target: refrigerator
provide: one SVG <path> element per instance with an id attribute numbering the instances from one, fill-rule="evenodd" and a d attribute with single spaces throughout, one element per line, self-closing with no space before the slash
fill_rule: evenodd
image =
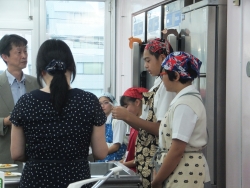
<path id="1" fill-rule="evenodd" d="M 208 145 L 203 151 L 209 166 L 211 181 L 211 185 L 206 183 L 205 188 L 226 188 L 226 183 L 225 132 L 226 85 L 226 55 L 227 11 L 227 0 L 203 0 L 198 2 L 192 1 L 180 0 L 168 3 L 163 6 L 163 25 L 161 29 L 176 30 L 178 34 L 162 34 L 162 37 L 168 39 L 175 50 L 191 53 L 202 61 L 202 65 L 200 71 L 200 77 L 193 83 L 200 92 L 207 112 L 207 126 L 209 137 Z M 133 86 L 142 86 L 142 83 L 149 88 L 153 85 L 154 78 L 148 75 L 142 76 L 144 69 L 142 66 L 143 62 L 138 43 L 134 43 L 133 54 Z M 138 72 L 140 76 L 138 77 Z"/>
<path id="2" fill-rule="evenodd" d="M 226 1 L 218 1 L 204 0 L 182 8 L 179 41 L 180 46 L 178 46 L 181 51 L 185 51 L 191 53 L 202 61 L 202 65 L 200 71 L 200 77 L 194 83 L 201 94 L 207 113 L 207 127 L 209 135 L 209 141 L 204 153 L 207 159 L 211 178 L 211 186 L 214 188 L 225 188 L 226 184 L 225 180 L 226 176 L 225 165 L 226 167 L 225 148 L 225 124 L 226 78 L 226 46 L 227 8 Z"/>

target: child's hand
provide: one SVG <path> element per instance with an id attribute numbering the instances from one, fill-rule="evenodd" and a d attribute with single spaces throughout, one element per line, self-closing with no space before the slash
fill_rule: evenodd
<path id="1" fill-rule="evenodd" d="M 123 164 L 123 159 L 119 161 L 119 162 Z"/>
<path id="2" fill-rule="evenodd" d="M 118 106 L 119 107 L 113 107 L 112 112 L 112 116 L 114 119 L 125 120 L 127 117 L 129 112 L 128 112 L 126 108 Z"/>
<path id="3" fill-rule="evenodd" d="M 151 188 L 163 188 L 162 183 L 160 182 L 155 182 L 154 179 L 151 183 Z"/>
<path id="4" fill-rule="evenodd" d="M 152 180 L 151 184 L 151 187 L 154 188 L 160 188 L 164 187 L 162 186 L 162 182 L 159 182 L 155 181 L 155 176 L 156 178 L 157 173 L 154 168 L 152 175 L 153 182 Z"/>

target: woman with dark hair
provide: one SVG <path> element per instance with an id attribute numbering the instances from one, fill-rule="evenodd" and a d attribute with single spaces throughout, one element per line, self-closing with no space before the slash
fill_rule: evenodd
<path id="1" fill-rule="evenodd" d="M 207 145 L 208 139 L 206 128 L 206 111 L 199 92 L 192 84 L 193 80 L 199 76 L 199 72 L 202 62 L 192 55 L 184 52 L 174 52 L 167 56 L 167 57 L 162 64 L 163 70 L 160 75 L 161 76 L 167 91 L 175 92 L 177 94 L 171 103 L 169 109 L 161 122 L 159 132 L 159 147 L 154 158 L 155 169 L 156 173 L 152 182 L 152 188 L 178 188 L 182 187 L 189 188 L 200 188 L 204 187 L 204 183 L 210 180 L 207 162 L 201 150 Z"/>
<path id="2" fill-rule="evenodd" d="M 108 149 L 105 140 L 105 125 L 106 117 L 102 110 L 97 98 L 94 94 L 70 87 L 71 74 L 73 82 L 76 73 L 75 64 L 72 53 L 66 43 L 60 40 L 51 39 L 44 42 L 41 46 L 38 52 L 36 65 L 37 69 L 37 80 L 41 86 L 41 77 L 47 85 L 39 90 L 35 90 L 22 96 L 17 103 L 10 118 L 12 123 L 11 144 L 11 153 L 13 160 L 26 161 L 20 182 L 20 188 L 39 187 L 55 187 L 66 188 L 70 183 L 90 178 L 90 171 L 87 159 L 90 144 L 95 158 L 102 159 L 106 157 Z M 90 185 L 85 185 L 85 187 L 90 187 Z"/>
<path id="3" fill-rule="evenodd" d="M 143 52 L 144 66 L 147 70 L 151 76 L 155 76 L 156 78 L 153 87 L 147 92 L 143 93 L 143 101 L 142 113 L 141 117 L 137 117 L 137 116 L 133 114 L 128 112 L 125 108 L 121 107 L 115 107 L 112 111 L 113 117 L 117 119 L 121 119 L 134 128 L 138 130 L 138 135 L 136 143 L 136 151 L 135 160 L 137 172 L 141 175 L 144 188 L 150 188 L 152 164 L 152 159 L 157 149 L 158 145 L 158 138 L 159 126 L 161 121 L 164 117 L 164 115 L 168 108 L 170 103 L 175 95 L 173 92 L 166 92 L 164 85 L 159 75 L 162 69 L 161 64 L 167 55 L 173 51 L 173 50 L 169 42 L 162 39 L 157 38 L 148 42 L 145 47 Z"/>

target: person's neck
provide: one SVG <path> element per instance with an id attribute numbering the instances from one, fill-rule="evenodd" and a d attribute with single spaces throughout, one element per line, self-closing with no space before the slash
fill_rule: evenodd
<path id="1" fill-rule="evenodd" d="M 108 117 L 111 113 L 110 111 L 107 115 L 106 113 L 106 117 Z"/>
<path id="2" fill-rule="evenodd" d="M 7 69 L 9 73 L 15 77 L 18 81 L 21 81 L 23 74 L 22 70 L 12 70 L 8 68 L 9 69 Z"/>
<path id="3" fill-rule="evenodd" d="M 46 93 L 50 93 L 50 85 L 46 85 L 46 86 L 39 90 L 46 92 Z M 69 89 L 72 89 L 70 86 Z"/>
<path id="4" fill-rule="evenodd" d="M 44 88 L 40 89 L 42 91 L 48 93 L 50 93 L 50 89 L 49 86 L 46 85 Z"/>
<path id="5" fill-rule="evenodd" d="M 177 95 L 182 89 L 183 89 L 193 84 L 191 83 L 193 82 L 188 82 L 184 84 L 183 84 L 179 82 L 178 86 L 176 87 L 176 91 L 175 91 Z"/>
<path id="6" fill-rule="evenodd" d="M 142 114 L 142 108 L 140 108 L 139 113 L 138 112 L 137 117 L 140 117 Z"/>

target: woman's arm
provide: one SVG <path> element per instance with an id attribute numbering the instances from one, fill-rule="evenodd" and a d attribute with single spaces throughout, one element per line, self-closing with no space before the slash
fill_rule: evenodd
<path id="1" fill-rule="evenodd" d="M 136 129 L 137 131 L 139 128 L 143 129 L 152 134 L 158 136 L 159 132 L 159 130 L 160 122 L 152 122 L 144 120 L 140 118 L 126 110 L 126 108 L 122 107 L 114 107 L 112 111 L 112 114 L 113 118 L 122 120 L 124 121 L 132 127 Z"/>
<path id="2" fill-rule="evenodd" d="M 156 188 L 160 187 L 162 188 L 162 184 L 164 180 L 168 178 L 168 177 L 175 169 L 179 163 L 182 157 L 185 150 L 186 146 L 187 143 L 177 139 L 174 139 L 173 138 L 171 147 L 163 161 L 163 163 L 158 172 L 154 178 L 152 182 L 152 188 Z"/>
<path id="3" fill-rule="evenodd" d="M 125 161 L 127 162 L 122 161 L 121 163 L 127 167 L 130 168 L 136 167 L 136 163 L 135 165 L 134 160 L 129 160 L 131 161 Z"/>
<path id="4" fill-rule="evenodd" d="M 25 148 L 25 146 L 26 142 L 24 133 L 23 129 L 24 128 L 20 126 L 18 127 L 13 124 L 12 123 L 11 136 L 11 147 L 10 145 L 11 155 L 12 159 L 16 161 L 26 161 Z"/>
<path id="5" fill-rule="evenodd" d="M 119 150 L 120 146 L 120 143 L 116 143 L 114 144 L 108 148 L 108 154 L 111 154 Z"/>
<path id="6" fill-rule="evenodd" d="M 92 152 L 95 159 L 103 159 L 107 156 L 108 152 L 108 147 L 106 143 L 105 134 L 105 125 L 101 125 L 103 126 L 94 126 L 92 135 L 91 140 L 91 142 Z"/>

